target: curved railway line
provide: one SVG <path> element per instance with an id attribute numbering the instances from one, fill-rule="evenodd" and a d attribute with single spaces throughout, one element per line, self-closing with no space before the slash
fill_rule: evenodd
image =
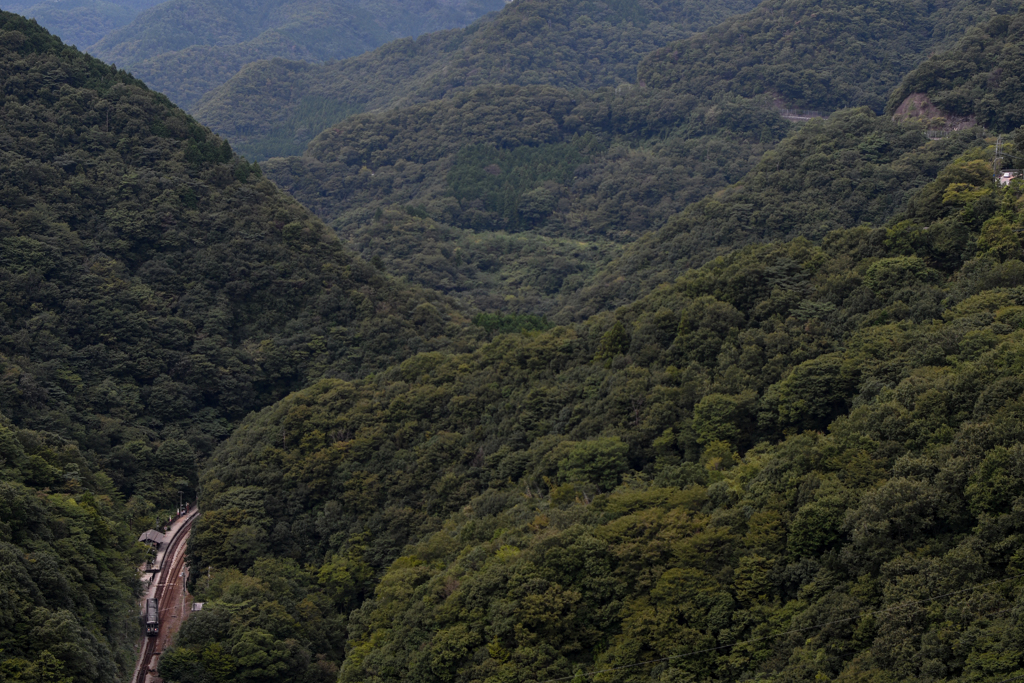
<path id="1" fill-rule="evenodd" d="M 159 570 L 154 577 L 155 592 L 153 596 L 157 598 L 159 606 L 159 634 L 153 637 L 143 636 L 143 643 L 133 678 L 131 683 L 144 683 L 151 671 L 153 657 L 169 644 L 171 625 L 166 616 L 175 610 L 177 594 L 176 588 L 181 589 L 181 575 L 184 567 L 185 555 L 185 546 L 193 524 L 198 514 L 197 508 L 174 534 L 167 547 Z"/>

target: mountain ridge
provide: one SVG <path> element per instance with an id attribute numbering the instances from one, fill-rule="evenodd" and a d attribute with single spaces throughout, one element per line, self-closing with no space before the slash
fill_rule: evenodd
<path id="1" fill-rule="evenodd" d="M 260 59 L 283 57 L 316 62 L 354 56 L 400 37 L 465 25 L 477 17 L 502 8 L 503 0 L 461 0 L 442 4 L 423 2 L 413 5 L 392 6 L 385 2 L 360 2 L 353 0 L 290 0 L 284 3 L 265 0 L 226 0 L 199 3 L 193 0 L 170 0 L 139 15 L 130 24 L 110 33 L 90 48 L 97 57 L 123 66 L 185 108 L 193 106 L 206 92 L 232 77 L 245 64 Z"/>
<path id="2" fill-rule="evenodd" d="M 641 56 L 652 48 L 715 22 L 721 17 L 755 6 L 755 0 L 732 0 L 710 4 L 685 1 L 680 5 L 662 0 L 645 0 L 641 18 L 620 9 L 621 3 L 593 0 L 583 3 L 518 1 L 466 28 L 396 42 L 365 55 L 316 68 L 277 60 L 249 66 L 227 84 L 209 95 L 193 109 L 197 117 L 253 158 L 299 153 L 319 131 L 352 113 L 385 107 L 399 102 L 412 103 L 441 98 L 454 89 L 497 84 L 594 88 L 632 82 Z"/>

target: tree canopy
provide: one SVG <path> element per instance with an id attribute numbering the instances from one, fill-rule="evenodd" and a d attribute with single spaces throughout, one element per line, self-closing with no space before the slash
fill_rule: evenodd
<path id="1" fill-rule="evenodd" d="M 67 47 L 32 21 L 0 12 L 0 679 L 70 683 L 123 680 L 131 667 L 138 566 L 146 550 L 133 541 L 184 494 L 199 496 L 202 514 L 189 541 L 190 589 L 206 608 L 188 619 L 158 665 L 168 683 L 281 682 L 825 681 L 1006 682 L 1024 666 L 1021 621 L 1024 489 L 1021 406 L 1024 329 L 1024 180 L 993 182 L 993 167 L 1024 150 L 1024 128 L 1012 129 L 1015 30 L 1009 4 L 970 1 L 890 6 L 871 1 L 770 3 L 697 37 L 691 31 L 740 5 L 597 2 L 571 5 L 520 0 L 470 28 L 392 44 L 373 55 L 325 66 L 258 65 L 285 73 L 346 74 L 286 112 L 250 140 L 271 150 L 267 130 L 303 147 L 292 122 L 323 124 L 304 155 L 255 164 L 133 76 Z M 936 135 L 931 120 L 877 113 L 903 76 L 916 98 L 982 98 L 998 113 L 987 125 Z M 792 123 L 792 107 L 855 103 L 824 118 Z M 910 77 L 928 50 L 949 47 L 974 20 L 984 25 Z M 650 82 L 628 82 L 643 52 L 674 41 L 640 65 Z M 779 81 L 820 100 L 782 99 Z M 758 61 L 734 71 L 753 44 Z"/>
<path id="2" fill-rule="evenodd" d="M 1012 16 L 999 16 L 980 26 L 972 28 L 951 50 L 932 57 L 906 76 L 890 98 L 889 110 L 892 114 L 909 96 L 919 93 L 926 95 L 940 113 L 971 119 L 992 130 L 1007 133 L 1024 125 L 1024 101 L 1019 74 L 1024 72 L 1022 45 L 1024 38 L 1024 11 Z M 1024 158 L 1017 165 L 1024 165 Z"/>
<path id="3" fill-rule="evenodd" d="M 892 3 L 885 0 L 766 0 L 751 12 L 725 20 L 707 32 L 653 51 L 639 66 L 638 80 L 652 87 L 672 89 L 708 99 L 728 93 L 750 97 L 764 94 L 778 99 L 779 106 L 788 109 L 828 111 L 864 105 L 881 114 L 891 90 L 933 50 L 952 47 L 966 29 L 985 18 L 1014 11 L 1017 3 L 1000 0 L 917 2 Z"/>
<path id="4" fill-rule="evenodd" d="M 931 680 L 933 676 L 983 680 L 1009 676 L 1022 665 L 1016 611 L 1020 598 L 1018 508 L 1024 494 L 1017 420 L 1024 268 L 1019 259 L 1024 185 L 993 187 L 984 146 L 966 152 L 915 193 L 902 213 L 879 227 L 844 227 L 827 233 L 818 245 L 804 238 L 735 250 L 623 307 L 567 327 L 505 334 L 469 353 L 423 353 L 369 379 L 323 381 L 246 420 L 211 460 L 203 475 L 205 514 L 190 547 L 195 563 L 222 568 L 195 588 L 217 608 L 184 637 L 166 672 L 173 680 L 199 680 L 210 671 L 204 652 L 226 652 L 228 676 L 270 677 L 274 662 L 307 662 L 303 680 L 315 680 L 312 662 L 333 661 L 342 680 L 413 681 L 550 680 L 582 674 L 598 680 L 732 680 L 770 676 L 798 680 Z M 341 642 L 303 641 L 304 626 L 266 619 L 310 591 L 321 597 L 311 619 L 347 613 L 345 660 L 334 659 Z M 264 642 L 268 659 L 247 659 L 248 642 Z M 249 585 L 261 598 L 238 612 Z"/>
<path id="5" fill-rule="evenodd" d="M 510 85 L 592 89 L 634 83 L 637 63 L 651 50 L 712 26 L 730 15 L 749 10 L 758 0 L 673 1 L 665 0 L 618 1 L 515 0 L 496 15 L 481 19 L 464 29 L 424 35 L 419 38 L 395 41 L 365 55 L 322 65 L 308 65 L 280 59 L 251 64 L 193 108 L 198 119 L 226 137 L 245 154 L 255 159 L 300 153 L 320 131 L 354 113 L 404 103 L 441 99 L 452 91 L 480 86 Z"/>

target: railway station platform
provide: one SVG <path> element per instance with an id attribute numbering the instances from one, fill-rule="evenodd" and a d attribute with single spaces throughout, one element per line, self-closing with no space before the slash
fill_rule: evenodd
<path id="1" fill-rule="evenodd" d="M 143 563 L 139 568 L 139 573 L 145 583 L 151 582 L 153 576 L 159 573 L 172 540 L 184 525 L 198 514 L 198 507 L 192 507 L 188 513 L 179 516 L 170 523 L 166 532 L 160 532 L 156 530 L 149 530 L 140 537 L 140 541 L 146 540 L 157 543 L 157 550 L 152 562 Z"/>

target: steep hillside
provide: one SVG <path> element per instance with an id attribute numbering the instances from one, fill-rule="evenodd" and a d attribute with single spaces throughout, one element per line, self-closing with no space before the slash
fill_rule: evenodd
<path id="1" fill-rule="evenodd" d="M 994 188 L 985 150 L 974 148 L 914 195 L 901 219 L 880 228 L 842 226 L 816 245 L 801 239 L 750 247 L 696 269 L 629 306 L 573 326 L 501 337 L 471 354 L 425 353 L 364 381 L 325 380 L 246 420 L 204 471 L 204 517 L 190 547 L 194 564 L 217 569 L 194 586 L 208 606 L 183 631 L 177 648 L 161 659 L 161 674 L 170 681 L 194 680 L 215 670 L 230 678 L 266 678 L 301 661 L 306 675 L 345 681 L 754 680 L 914 681 L 1011 679 L 1024 663 L 1020 624 L 1024 486 L 1020 443 L 1024 292 L 1020 232 L 1024 225 L 1024 184 Z"/>
<path id="2" fill-rule="evenodd" d="M 351 114 L 397 103 L 439 99 L 455 89 L 485 85 L 550 85 L 565 88 L 594 88 L 634 82 L 637 63 L 651 50 L 716 24 L 724 18 L 755 6 L 758 0 L 716 0 L 712 2 L 652 0 L 630 3 L 612 1 L 516 0 L 494 17 L 485 18 L 462 30 L 436 33 L 413 40 L 396 41 L 368 54 L 331 64 L 311 65 L 279 60 L 251 64 L 193 109 L 198 119 L 226 137 L 243 153 L 254 159 L 301 153 L 309 141 L 325 128 Z"/>
<path id="3" fill-rule="evenodd" d="M 703 34 L 657 50 L 640 64 L 638 79 L 652 87 L 671 89 L 709 99 L 726 93 L 748 97 L 767 95 L 777 98 L 780 106 L 792 109 L 831 111 L 842 108 L 865 106 L 880 114 L 892 89 L 933 51 L 951 47 L 967 28 L 995 14 L 1014 11 L 1020 4 L 1009 0 L 941 0 L 932 3 L 879 0 L 773 0 L 762 3 L 750 13 L 726 20 Z"/>
<path id="4" fill-rule="evenodd" d="M 978 121 L 1006 132 L 1019 122 L 1014 66 L 1015 42 L 1021 14 L 996 17 L 964 38 L 952 51 L 932 58 L 908 76 L 890 96 L 889 115 L 912 94 L 919 98 L 931 94 L 957 118 L 956 127 L 934 122 L 928 113 L 931 103 L 918 112 L 901 109 L 898 118 L 917 128 L 917 132 L 879 120 L 869 123 L 865 111 L 853 117 L 845 113 L 836 121 L 809 123 L 805 131 L 763 159 L 758 169 L 732 189 L 688 208 L 614 257 L 580 290 L 571 294 L 559 316 L 568 320 L 628 302 L 660 283 L 668 282 L 708 257 L 747 242 L 798 235 L 817 237 L 830 228 L 853 220 L 877 224 L 893 215 L 908 191 L 934 175 L 940 163 L 980 132 L 970 129 Z M 741 40 L 728 37 L 727 26 L 764 30 L 752 20 L 759 16 L 763 24 L 781 32 L 783 25 L 766 4 L 740 20 L 735 20 L 708 33 L 724 63 L 733 65 L 718 97 L 759 92 L 779 74 L 790 74 L 795 63 L 781 63 L 764 72 L 762 66 L 744 66 L 729 61 L 741 53 Z M 784 77 L 822 99 L 850 90 L 856 62 L 844 50 L 803 51 L 816 73 L 830 75 L 832 85 Z M 683 51 L 675 64 L 666 51 L 657 53 L 640 69 L 680 79 L 661 82 L 670 92 L 687 93 L 698 83 L 708 84 L 707 73 L 694 66 L 683 69 Z M 967 5 L 934 6 L 932 13 L 919 19 L 935 26 L 931 39 L 950 40 L 954 20 L 963 20 Z M 920 133 L 935 126 L 960 129 L 950 140 L 934 142 L 920 152 L 910 150 L 924 143 Z M 852 21 L 851 6 L 842 6 L 843 12 L 821 11 L 821 16 L 842 36 L 843 16 Z M 790 100 L 801 106 L 825 107 L 826 100 Z M 844 45 L 843 41 L 830 39 L 820 45 Z M 1003 11 L 1008 7 L 996 3 L 988 10 Z M 687 50 L 704 50 L 691 41 Z M 1013 165 L 1015 159 L 1008 157 L 1003 166 Z"/>
<path id="5" fill-rule="evenodd" d="M 761 159 L 756 168 L 735 185 L 688 206 L 658 229 L 645 234 L 622 250 L 578 290 L 567 292 L 559 319 L 582 319 L 597 312 L 630 302 L 662 283 L 669 283 L 688 269 L 747 243 L 800 236 L 816 239 L 838 227 L 862 224 L 881 225 L 902 210 L 909 194 L 929 181 L 953 156 L 977 141 L 978 130 L 970 130 L 941 140 L 928 141 L 922 122 L 897 123 L 865 108 L 838 112 L 827 120 L 809 121 Z"/>
<path id="6" fill-rule="evenodd" d="M 555 315 L 561 320 L 581 319 L 605 307 L 625 303 L 718 253 L 751 240 L 787 234 L 816 236 L 854 216 L 878 225 L 892 215 L 905 191 L 929 181 L 958 145 L 936 145 L 932 164 L 894 158 L 926 143 L 919 130 L 893 128 L 862 117 L 827 130 L 836 139 L 809 152 L 799 136 L 787 149 L 784 167 L 769 159 L 743 186 L 756 189 L 725 201 L 744 216 L 703 215 L 718 206 L 715 202 L 680 211 L 742 178 L 785 132 L 779 91 L 761 87 L 776 77 L 824 98 L 821 83 L 787 77 L 793 62 L 780 56 L 794 50 L 807 57 L 800 68 L 829 76 L 841 91 L 880 106 L 897 78 L 967 25 L 967 12 L 982 15 L 1006 8 L 962 0 L 932 7 L 902 5 L 896 22 L 872 0 L 820 7 L 807 3 L 767 4 L 676 46 L 681 65 L 689 51 L 704 55 L 687 70 L 670 70 L 658 52 L 643 64 L 641 74 L 657 74 L 649 86 L 587 92 L 529 88 L 461 88 L 427 103 L 400 104 L 334 125 L 311 142 L 304 156 L 267 164 L 270 177 L 329 222 L 345 240 L 398 276 L 466 299 L 481 309 Z M 778 60 L 774 75 L 738 68 L 737 55 L 761 64 Z M 875 62 L 888 64 L 892 74 L 868 67 Z M 743 85 L 752 78 L 760 85 L 752 90 Z M 751 223 L 745 228 L 727 227 L 737 221 Z M 622 247 L 646 234 L 641 244 Z"/>
<path id="7" fill-rule="evenodd" d="M 422 295 L 396 285 L 351 255 L 306 211 L 263 178 L 258 168 L 233 155 L 229 147 L 139 82 L 73 50 L 13 15 L 2 14 L 4 35 L 0 203 L 0 410 L 21 427 L 52 432 L 78 443 L 95 466 L 102 465 L 124 494 L 141 493 L 161 503 L 194 480 L 195 458 L 209 451 L 239 417 L 318 375 L 356 376 L 387 365 L 443 333 L 443 321 Z"/>
<path id="8" fill-rule="evenodd" d="M 134 597 L 138 582 L 135 568 L 145 557 L 136 541 L 139 529 L 155 523 L 152 507 L 135 497 L 126 505 L 108 477 L 90 467 L 89 459 L 72 444 L 54 434 L 16 428 L 0 414 L 0 596 L 0 676 L 6 681 L 39 681 L 117 683 L 131 677 L 138 622 Z"/>
<path id="9" fill-rule="evenodd" d="M 169 0 L 140 16 L 129 25 L 104 37 L 92 50 L 94 54 L 129 71 L 185 108 L 194 105 L 205 93 L 225 82 L 250 62 L 278 57 L 315 62 L 355 56 L 398 38 L 462 26 L 505 5 L 503 0 L 457 0 L 441 4 L 423 0 L 399 3 L 392 0 L 289 0 L 285 2 L 266 0 Z"/>
<path id="10" fill-rule="evenodd" d="M 134 656 L 137 537 L 162 510 L 195 493 L 197 466 L 246 414 L 323 375 L 355 378 L 391 365 L 413 353 L 450 345 L 444 302 L 391 281 L 343 249 L 324 226 L 211 133 L 133 77 L 68 47 L 22 16 L 0 12 L 0 555 L 0 674 L 5 680 L 87 682 L 126 680 Z"/>
<path id="11" fill-rule="evenodd" d="M 935 115 L 970 120 L 995 131 L 1006 133 L 1024 125 L 1024 92 L 1020 76 L 1024 71 L 1024 11 L 1013 16 L 1001 16 L 971 30 L 952 50 L 930 58 L 906 77 L 890 98 L 889 113 L 894 114 L 907 99 L 914 95 L 924 95 L 932 107 L 937 109 Z M 916 112 L 906 111 L 910 116 Z"/>

